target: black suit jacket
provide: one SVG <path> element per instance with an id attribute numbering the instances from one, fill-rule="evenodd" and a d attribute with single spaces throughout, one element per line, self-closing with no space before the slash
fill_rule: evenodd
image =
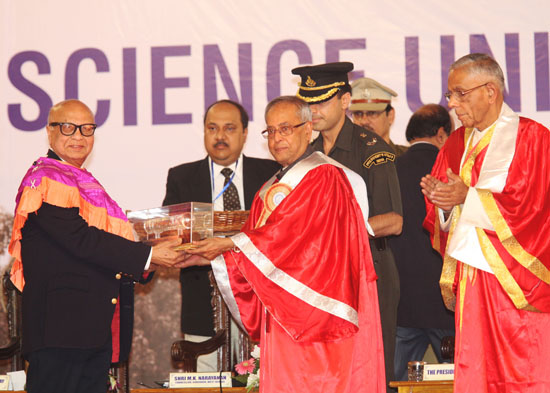
<path id="1" fill-rule="evenodd" d="M 390 239 L 390 245 L 394 254 L 400 277 L 401 295 L 398 310 L 398 326 L 407 327 L 452 329 L 454 325 L 454 314 L 447 310 L 444 305 L 439 284 L 442 266 L 442 260 L 440 256 L 432 247 L 428 233 L 422 226 L 426 213 L 424 197 L 421 192 L 420 183 L 421 177 L 431 172 L 439 150 L 433 145 L 425 143 L 413 144 L 403 155 L 397 158 L 396 165 L 400 184 L 403 206 L 403 229 L 401 235 Z"/>
<path id="2" fill-rule="evenodd" d="M 181 270 L 180 277 L 182 289 L 182 314 L 181 327 L 183 333 L 207 336 L 214 336 L 211 300 L 211 289 L 208 274 L 210 267 L 192 267 Z M 167 179 L 166 192 L 163 205 L 168 205 L 186 202 L 212 202 L 210 172 L 208 157 L 201 160 L 180 165 L 169 170 Z M 243 156 L 243 181 L 245 209 L 249 210 L 256 193 L 266 181 L 280 169 L 280 165 L 274 161 Z"/>
<path id="3" fill-rule="evenodd" d="M 44 202 L 37 212 L 30 214 L 22 230 L 21 249 L 26 284 L 23 291 L 23 354 L 47 347 L 76 348 L 83 349 L 100 347 L 110 339 L 112 318 L 115 307 L 113 300 L 119 297 L 120 315 L 120 350 L 119 361 L 127 360 L 130 351 L 133 325 L 134 278 L 144 283 L 152 279 L 152 273 L 144 280 L 142 275 L 151 247 L 140 244 L 89 226 L 80 215 L 77 208 L 61 208 Z M 50 150 L 47 157 L 59 160 L 58 156 Z"/>
<path id="4" fill-rule="evenodd" d="M 140 279 L 150 251 L 149 247 L 89 226 L 78 213 L 78 208 L 63 208 L 43 203 L 36 213 L 30 214 L 22 230 L 21 250 L 26 285 L 23 290 L 23 354 L 47 347 L 88 349 L 99 347 L 107 343 L 111 336 L 111 324 L 115 307 L 114 302 L 119 294 L 121 279 L 117 274 L 121 272 Z"/>

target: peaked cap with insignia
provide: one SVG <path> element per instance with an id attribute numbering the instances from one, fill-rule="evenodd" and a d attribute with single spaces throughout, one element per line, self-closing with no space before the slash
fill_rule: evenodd
<path id="1" fill-rule="evenodd" d="M 338 93 L 339 89 L 345 86 L 349 86 L 348 73 L 354 69 L 353 63 L 349 62 L 337 62 L 317 65 L 299 67 L 292 69 L 292 74 L 301 76 L 301 80 L 297 94 L 298 97 L 310 104 L 317 104 L 328 100 Z"/>
<path id="2" fill-rule="evenodd" d="M 380 111 L 385 110 L 387 106 L 391 104 L 392 97 L 396 97 L 397 93 L 391 89 L 385 86 L 373 79 L 364 77 L 356 80 L 352 83 L 352 89 L 351 104 L 349 108 L 350 111 Z"/>

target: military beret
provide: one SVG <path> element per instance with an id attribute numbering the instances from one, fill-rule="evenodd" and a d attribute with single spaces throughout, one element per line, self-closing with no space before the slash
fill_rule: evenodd
<path id="1" fill-rule="evenodd" d="M 291 74 L 300 75 L 301 79 L 297 96 L 310 104 L 317 104 L 328 100 L 338 93 L 339 89 L 345 86 L 349 86 L 348 73 L 353 70 L 353 63 L 349 62 L 337 62 L 324 64 L 299 67 L 293 69 Z"/>

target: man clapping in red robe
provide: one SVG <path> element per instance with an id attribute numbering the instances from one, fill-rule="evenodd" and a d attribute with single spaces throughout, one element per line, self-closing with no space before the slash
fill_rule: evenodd
<path id="1" fill-rule="evenodd" d="M 503 102 L 504 80 L 502 70 L 494 59 L 484 54 L 470 54 L 456 61 L 451 67 L 449 74 L 447 100 L 464 126 L 452 133 L 440 153 L 431 174 L 423 178 L 421 184 L 427 200 L 427 215 L 424 226 L 431 232 L 434 246 L 445 257 L 440 285 L 447 307 L 456 307 L 455 379 L 454 392 L 510 392 L 533 393 L 550 392 L 550 364 L 546 358 L 550 352 L 550 271 L 550 241 L 548 237 L 550 226 L 550 155 L 550 134 L 547 128 L 529 119 L 520 117 Z"/>

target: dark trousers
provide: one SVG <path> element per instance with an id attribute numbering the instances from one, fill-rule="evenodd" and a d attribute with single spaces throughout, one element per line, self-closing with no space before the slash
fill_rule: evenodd
<path id="1" fill-rule="evenodd" d="M 110 367 L 111 355 L 111 343 L 109 339 L 109 343 L 99 348 L 89 349 L 47 348 L 31 352 L 28 357 L 29 364 L 26 389 L 27 393 L 106 393 L 108 385 L 108 371 Z"/>
<path id="2" fill-rule="evenodd" d="M 401 327 L 397 326 L 395 357 L 395 374 L 396 380 L 405 381 L 408 379 L 407 371 L 407 363 L 410 361 L 418 361 L 422 360 L 429 345 L 431 345 L 440 364 L 443 360 L 441 354 L 441 339 L 446 336 L 454 336 L 455 332 L 454 329 L 418 328 Z"/>
<path id="3" fill-rule="evenodd" d="M 374 266 L 378 278 L 377 285 L 381 324 L 382 335 L 384 348 L 384 353 L 386 380 L 386 388 L 388 393 L 395 391 L 388 386 L 390 381 L 394 380 L 394 365 L 395 343 L 397 319 L 397 310 L 399 302 L 400 287 L 398 271 L 391 250 L 383 243 L 384 249 L 382 250 L 377 248 L 377 244 L 371 239 L 370 243 Z"/>

